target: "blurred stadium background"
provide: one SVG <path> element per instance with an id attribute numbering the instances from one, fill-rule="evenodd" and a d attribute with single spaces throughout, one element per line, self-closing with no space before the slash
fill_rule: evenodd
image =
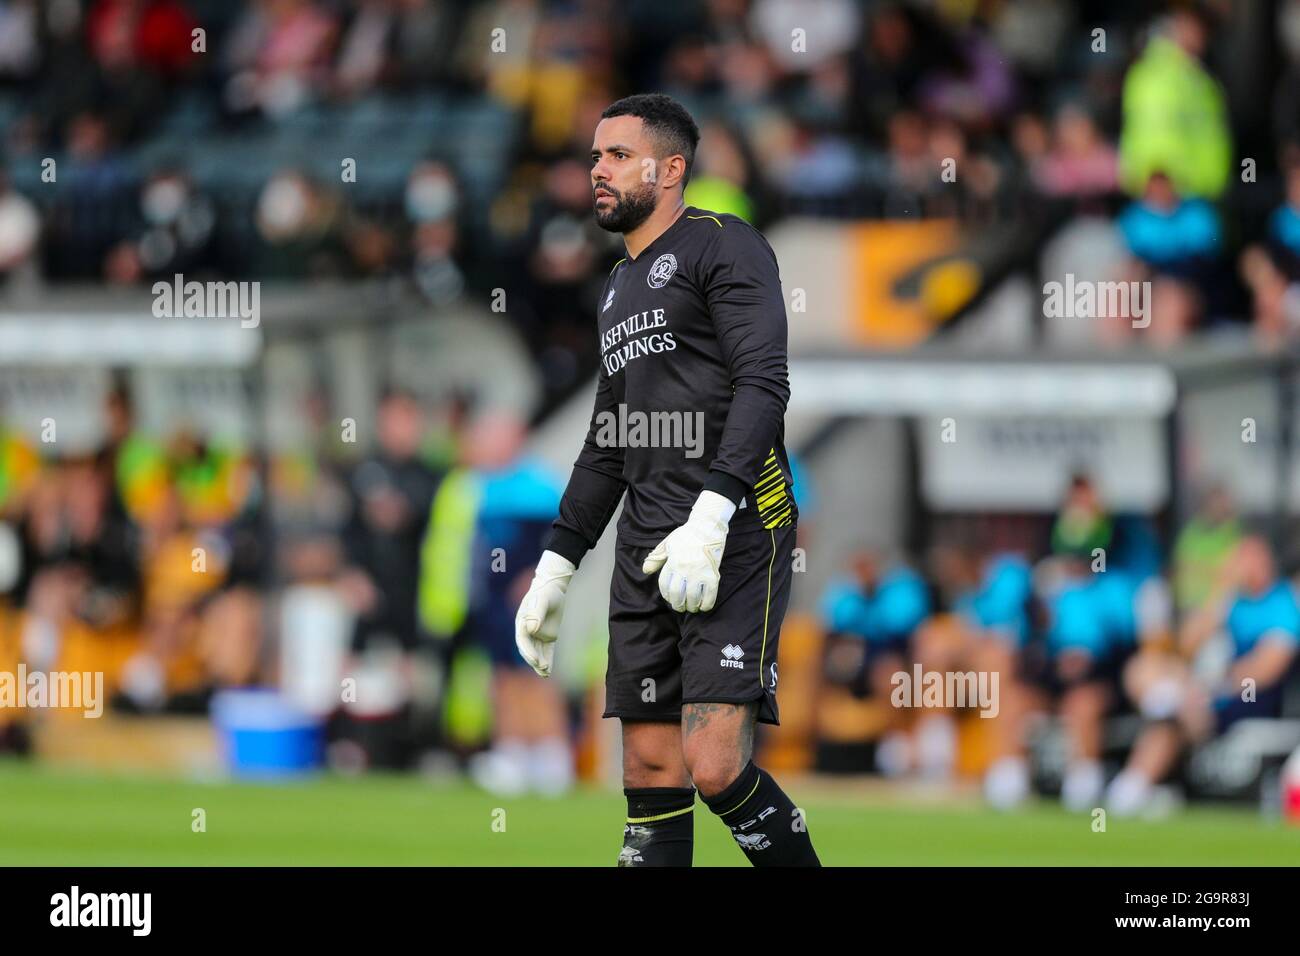
<path id="1" fill-rule="evenodd" d="M 1067 3 L 1062 0 L 568 0 L 0 0 L 0 670 L 103 672 L 106 711 L 0 708 L 0 863 L 612 863 L 620 808 L 617 722 L 600 720 L 611 533 L 577 575 L 552 682 L 542 683 L 514 657 L 512 617 L 586 428 L 596 365 L 595 295 L 622 246 L 593 224 L 586 154 L 600 110 L 622 94 L 658 90 L 682 99 L 704 135 L 687 202 L 748 218 L 771 239 L 789 298 L 792 400 L 786 423 L 802 517 L 793 597 L 781 644 L 782 727 L 761 734 L 762 763 L 794 779 L 828 863 L 1272 863 L 1300 859 L 1300 757 L 1300 673 L 1297 669 L 1295 343 L 1300 331 L 1300 1 Z M 1145 732 L 1210 694 L 1216 719 L 1152 791 L 1117 795 L 1129 811 L 1156 817 L 1093 833 L 1092 816 Z M 891 706 L 891 674 L 925 670 L 1000 672 L 1000 714 Z M 158 316 L 155 282 L 258 282 L 257 319 Z M 1047 306 L 1050 283 L 1150 282 L 1149 326 L 1132 310 L 1104 318 L 1058 316 Z M 1262 667 L 1257 709 L 1224 707 L 1240 675 Z M 742 857 L 704 824 L 699 861 L 739 864 Z M 212 813 L 211 843 L 188 843 L 191 807 Z M 510 812 L 506 835 L 488 827 L 494 807 Z"/>

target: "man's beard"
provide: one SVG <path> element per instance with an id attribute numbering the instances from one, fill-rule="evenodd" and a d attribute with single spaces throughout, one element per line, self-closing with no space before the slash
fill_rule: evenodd
<path id="1" fill-rule="evenodd" d="M 598 225 L 607 231 L 624 234 L 635 229 L 647 220 L 656 207 L 656 191 L 654 183 L 645 183 L 643 188 L 625 193 L 620 193 L 608 184 L 602 184 L 600 188 L 611 193 L 614 201 L 614 206 L 603 213 L 599 207 L 595 207 L 595 218 Z"/>

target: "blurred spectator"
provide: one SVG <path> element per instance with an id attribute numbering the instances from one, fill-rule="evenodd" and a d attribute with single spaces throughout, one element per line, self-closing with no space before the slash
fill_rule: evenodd
<path id="1" fill-rule="evenodd" d="M 611 235 L 598 228 L 592 215 L 592 188 L 588 164 L 564 158 L 544 168 L 541 192 L 530 206 L 528 226 L 511 251 L 511 262 L 518 265 L 507 270 L 510 312 L 545 372 L 543 380 L 547 388 L 559 393 L 572 386 L 593 359 L 591 320 L 604 276 L 619 257 Z"/>
<path id="2" fill-rule="evenodd" d="M 329 77 L 329 60 L 338 32 L 338 20 L 324 6 L 311 0 L 256 0 L 236 25 L 225 49 L 226 66 L 232 72 L 225 89 L 226 106 L 237 114 L 257 109 L 271 116 L 283 116 L 299 108 L 325 87 Z"/>
<path id="3" fill-rule="evenodd" d="M 1138 649 L 1166 637 L 1170 620 L 1169 598 L 1157 565 L 1125 555 L 1125 541 L 1089 478 L 1080 474 L 1073 479 L 1052 531 L 1052 556 L 1039 564 L 1037 588 L 1046 613 L 1046 659 L 1041 680 L 1062 720 L 1068 744 L 1068 754 L 1061 792 L 1062 803 L 1073 810 L 1094 806 L 1104 784 L 1101 764 L 1103 719 L 1122 701 L 1119 684 L 1125 665 Z"/>
<path id="4" fill-rule="evenodd" d="M 20 276 L 29 281 L 36 277 L 41 226 L 40 214 L 34 204 L 12 188 L 6 173 L 0 166 L 0 282 L 7 283 Z"/>
<path id="5" fill-rule="evenodd" d="M 887 702 L 893 688 L 892 677 L 912 660 L 911 641 L 914 633 L 930 611 L 930 599 L 925 582 L 917 572 L 902 564 L 885 565 L 880 554 L 861 550 L 850 559 L 850 572 L 830 583 L 820 601 L 822 623 L 827 634 L 825 667 L 829 682 L 850 689 L 856 696 L 871 696 Z M 895 729 L 881 744 L 876 758 L 882 771 L 892 775 L 905 772 L 913 766 L 909 737 Z M 902 717 L 894 710 L 895 724 Z"/>
<path id="6" fill-rule="evenodd" d="M 166 96 L 168 83 L 175 82 L 195 56 L 192 32 L 198 24 L 179 0 L 97 0 L 89 10 L 86 20 L 87 45 L 91 58 L 98 68 L 103 86 L 99 99 L 108 114 L 115 137 L 120 140 L 134 139 L 157 114 Z"/>
<path id="7" fill-rule="evenodd" d="M 4 0 L 0 5 L 0 79 L 19 78 L 31 75 L 41 62 L 41 48 L 39 35 L 39 3 L 35 0 Z"/>
<path id="8" fill-rule="evenodd" d="M 1153 272 L 1190 280 L 1219 254 L 1222 241 L 1221 226 L 1213 206 L 1203 200 L 1181 196 L 1174 188 L 1171 180 L 1164 172 L 1156 171 L 1150 176 L 1141 198 L 1129 206 L 1119 217 L 1118 224 L 1130 252 Z"/>
<path id="9" fill-rule="evenodd" d="M 757 37 L 763 40 L 771 57 L 783 69 L 790 72 L 809 72 L 851 49 L 857 41 L 861 14 L 856 4 L 847 0 L 809 0 L 797 6 L 778 0 L 756 0 L 751 9 L 750 22 Z M 801 33 L 804 43 L 797 42 Z"/>
<path id="10" fill-rule="evenodd" d="M 135 235 L 120 243 L 109 252 L 105 270 L 106 278 L 113 283 L 133 283 L 161 277 L 169 279 L 177 273 L 193 275 L 213 266 L 213 249 L 216 221 L 215 209 L 209 198 L 198 192 L 188 177 L 177 169 L 165 168 L 151 174 L 141 186 L 139 201 L 139 226 Z"/>
<path id="11" fill-rule="evenodd" d="M 1250 245 L 1243 251 L 1239 265 L 1242 277 L 1252 294 L 1254 330 L 1262 344 L 1274 345 L 1294 336 L 1300 328 L 1300 143 L 1289 143 L 1282 151 L 1281 163 L 1285 187 L 1284 201 L 1269 217 L 1264 242 Z"/>
<path id="12" fill-rule="evenodd" d="M 1104 552 L 1111 544 L 1113 533 L 1113 523 L 1091 479 L 1082 474 L 1076 474 L 1071 480 L 1065 499 L 1052 526 L 1051 537 L 1051 551 L 1057 555 L 1073 556 L 1086 561 L 1096 560 L 1098 550 Z"/>
<path id="13" fill-rule="evenodd" d="M 686 204 L 717 212 L 730 213 L 752 223 L 756 217 L 755 204 L 749 193 L 752 176 L 752 164 L 742 137 L 722 123 L 707 123 L 701 131 L 701 139 L 690 181 L 686 189 L 684 200 Z"/>
<path id="14" fill-rule="evenodd" d="M 1200 609 L 1186 621 L 1180 640 L 1180 656 L 1146 656 L 1136 660 L 1125 676 L 1126 689 L 1147 723 L 1122 772 L 1109 785 L 1106 805 L 1116 814 L 1132 814 L 1147 808 L 1155 796 L 1154 788 L 1168 774 L 1185 746 L 1203 741 L 1213 733 L 1221 733 L 1238 720 L 1251 717 L 1277 717 L 1280 713 L 1283 681 L 1292 668 L 1300 647 L 1300 609 L 1291 583 L 1279 577 L 1267 542 L 1254 535 L 1239 543 Z M 1228 670 L 1210 683 L 1198 677 L 1190 662 L 1220 630 L 1225 632 L 1232 645 Z"/>
<path id="15" fill-rule="evenodd" d="M 457 258 L 459 239 L 457 217 L 460 201 L 459 188 L 453 173 L 444 163 L 427 161 L 415 166 L 406 184 L 405 199 L 406 213 L 412 225 L 411 250 L 413 278 L 416 286 L 428 301 L 435 305 L 444 306 L 454 302 L 465 290 L 466 278 Z"/>
<path id="16" fill-rule="evenodd" d="M 1242 532 L 1229 491 L 1225 486 L 1215 485 L 1205 492 L 1196 512 L 1179 533 L 1174 546 L 1174 590 L 1177 609 L 1181 616 L 1199 610 L 1209 598 L 1215 581 L 1222 577 L 1224 566 L 1238 546 Z"/>
<path id="17" fill-rule="evenodd" d="M 301 171 L 291 169 L 278 172 L 262 190 L 257 203 L 256 224 L 261 247 L 257 261 L 259 273 L 268 278 L 335 278 L 347 272 L 344 233 L 343 210 L 338 199 Z"/>
<path id="18" fill-rule="evenodd" d="M 1035 179 L 1047 196 L 1093 197 L 1109 195 L 1117 189 L 1117 155 L 1115 149 L 1105 141 L 1091 116 L 1081 107 L 1071 104 L 1062 108 L 1055 117 L 1052 132 L 1051 148 L 1036 168 Z"/>
<path id="19" fill-rule="evenodd" d="M 554 681 L 539 681 L 518 653 L 515 641 L 515 611 L 529 584 L 562 491 L 559 480 L 541 462 L 520 456 L 526 428 L 514 414 L 488 411 L 471 424 L 463 441 L 463 465 L 448 474 L 434 500 L 422 558 L 421 610 L 426 629 L 446 635 L 456 631 L 485 652 L 492 666 L 492 746 L 471 761 L 470 771 L 475 781 L 491 792 L 508 795 L 531 790 L 557 796 L 571 785 L 574 773 L 565 700 Z M 461 609 L 448 617 L 452 605 Z"/>
<path id="20" fill-rule="evenodd" d="M 1122 278 L 1130 282 L 1151 281 L 1150 297 L 1146 304 L 1152 337 L 1168 345 L 1197 327 L 1215 293 L 1218 281 L 1218 260 L 1223 242 L 1221 224 L 1216 209 L 1205 200 L 1180 196 L 1164 171 L 1152 172 L 1141 199 L 1128 206 L 1118 219 L 1118 227 L 1133 260 Z M 1132 329 L 1131 315 L 1109 316 L 1111 330 Z"/>
<path id="21" fill-rule="evenodd" d="M 927 672 L 944 674 L 965 671 L 998 676 L 988 719 L 992 733 L 984 782 L 985 797 L 992 805 L 1006 810 L 1028 798 L 1030 781 L 1029 765 L 1025 752 L 1025 721 L 1030 705 L 1030 690 L 1025 683 L 1028 667 L 1024 652 L 1031 636 L 1032 575 L 1028 564 L 1019 554 L 999 553 L 983 556 L 963 544 L 947 542 L 937 546 L 931 556 L 930 571 L 942 612 L 931 618 L 916 631 L 915 658 Z M 947 709 L 926 708 L 918 718 L 915 739 L 918 766 L 923 775 L 944 780 L 951 774 L 958 747 L 954 713 Z"/>
<path id="22" fill-rule="evenodd" d="M 345 535 L 346 568 L 339 582 L 357 617 L 353 646 L 360 651 L 373 641 L 388 641 L 410 651 L 418 639 L 417 606 L 419 557 L 422 536 L 439 478 L 418 457 L 424 429 L 422 408 L 413 394 L 394 389 L 384 394 L 376 417 L 378 449 L 353 468 L 349 483 L 353 509 Z"/>
<path id="23" fill-rule="evenodd" d="M 1225 190 L 1231 170 L 1232 144 L 1224 96 L 1220 85 L 1207 71 L 1201 61 L 1210 40 L 1206 14 L 1190 5 L 1179 7 L 1154 27 L 1152 36 L 1124 79 L 1123 126 L 1120 142 L 1120 176 L 1125 189 L 1132 195 L 1146 194 L 1151 177 L 1159 172 L 1167 175 L 1178 195 L 1215 199 Z"/>
<path id="24" fill-rule="evenodd" d="M 917 91 L 920 103 L 928 112 L 977 128 L 986 127 L 1007 116 L 1015 101 L 1014 77 L 1005 58 L 988 38 L 975 29 L 969 29 L 956 39 L 953 58 L 922 81 Z"/>
<path id="25" fill-rule="evenodd" d="M 1093 805 L 1101 793 L 1104 782 L 1101 766 L 1103 718 L 1114 703 L 1115 626 L 1131 618 L 1131 607 L 1125 607 L 1120 590 L 1107 586 L 1108 576 L 1092 572 L 1085 558 L 1074 553 L 1048 559 L 1040 568 L 1039 592 L 1046 611 L 1046 670 L 1043 677 L 1045 687 L 1061 719 L 1067 743 L 1067 762 L 1062 782 L 1061 800 L 1068 809 L 1079 810 Z"/>

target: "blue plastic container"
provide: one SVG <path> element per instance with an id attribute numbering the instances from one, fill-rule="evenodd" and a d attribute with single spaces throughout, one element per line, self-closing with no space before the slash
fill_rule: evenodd
<path id="1" fill-rule="evenodd" d="M 224 690 L 213 697 L 210 713 L 219 737 L 227 766 L 237 777 L 270 779 L 302 775 L 319 769 L 323 765 L 324 729 L 321 721 L 299 711 L 283 699 L 274 689 Z"/>

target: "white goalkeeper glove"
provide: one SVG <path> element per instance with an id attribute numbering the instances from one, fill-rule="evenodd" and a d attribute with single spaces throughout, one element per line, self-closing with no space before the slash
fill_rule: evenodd
<path id="1" fill-rule="evenodd" d="M 541 677 L 549 677 L 552 668 L 555 645 L 563 612 L 564 599 L 568 584 L 576 568 L 569 560 L 551 551 L 544 551 L 537 564 L 532 582 L 517 612 L 515 625 L 516 643 L 522 657 Z"/>
<path id="2" fill-rule="evenodd" d="M 719 587 L 720 566 L 724 551 L 730 518 L 736 510 L 736 505 L 721 494 L 706 490 L 701 492 L 686 522 L 661 541 L 643 562 L 643 573 L 659 572 L 659 593 L 678 612 L 709 612 L 715 607 Z"/>

